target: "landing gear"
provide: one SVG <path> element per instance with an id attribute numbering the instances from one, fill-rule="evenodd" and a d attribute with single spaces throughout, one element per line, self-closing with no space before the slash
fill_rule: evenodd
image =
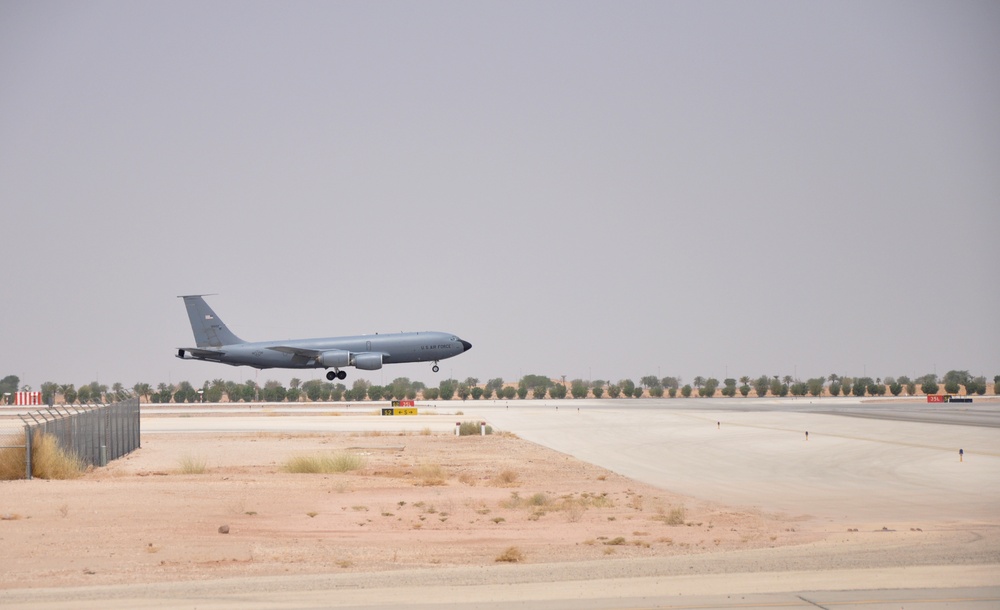
<path id="1" fill-rule="evenodd" d="M 439 372 L 439 367 L 435 361 L 434 367 L 433 365 L 432 370 L 435 373 Z"/>
<path id="2" fill-rule="evenodd" d="M 342 380 L 346 379 L 346 371 L 329 371 L 326 373 L 326 377 L 329 381 L 333 381 L 334 379 L 338 379 Z"/>

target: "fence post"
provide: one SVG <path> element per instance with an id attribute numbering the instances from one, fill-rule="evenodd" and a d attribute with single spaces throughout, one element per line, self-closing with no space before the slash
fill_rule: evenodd
<path id="1" fill-rule="evenodd" d="M 26 473 L 26 480 L 32 480 L 32 463 L 31 459 L 32 451 L 32 433 L 31 426 L 26 424 L 25 427 L 25 451 Z"/>

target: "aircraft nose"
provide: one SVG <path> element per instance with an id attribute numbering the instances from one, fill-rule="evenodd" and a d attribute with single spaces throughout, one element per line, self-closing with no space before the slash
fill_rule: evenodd
<path id="1" fill-rule="evenodd" d="M 464 351 L 468 351 L 470 350 L 472 346 L 470 342 L 464 340 L 460 340 L 461 344 L 463 345 Z"/>

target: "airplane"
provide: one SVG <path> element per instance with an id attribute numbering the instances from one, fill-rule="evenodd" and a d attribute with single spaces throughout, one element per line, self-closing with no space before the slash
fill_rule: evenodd
<path id="1" fill-rule="evenodd" d="M 379 370 L 386 364 L 421 362 L 433 362 L 432 371 L 439 372 L 438 361 L 470 351 L 472 344 L 450 333 L 438 332 L 412 332 L 279 341 L 247 342 L 234 335 L 202 297 L 211 295 L 182 295 L 188 314 L 197 348 L 177 348 L 176 357 L 187 360 L 201 360 L 239 366 L 245 365 L 260 369 L 275 368 L 325 368 L 327 380 L 345 379 L 347 375 L 343 368 L 352 366 L 362 370 Z"/>

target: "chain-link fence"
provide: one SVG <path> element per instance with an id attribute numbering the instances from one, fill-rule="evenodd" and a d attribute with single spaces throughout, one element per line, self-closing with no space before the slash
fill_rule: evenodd
<path id="1" fill-rule="evenodd" d="M 36 433 L 53 436 L 63 450 L 77 456 L 85 465 L 104 466 L 109 461 L 123 456 L 140 447 L 140 412 L 138 396 L 108 405 L 96 406 L 60 405 L 22 415 L 20 447 L 27 447 L 26 458 L 30 463 L 31 455 L 31 443 Z M 25 467 L 30 479 L 31 466 L 29 462 Z"/>

